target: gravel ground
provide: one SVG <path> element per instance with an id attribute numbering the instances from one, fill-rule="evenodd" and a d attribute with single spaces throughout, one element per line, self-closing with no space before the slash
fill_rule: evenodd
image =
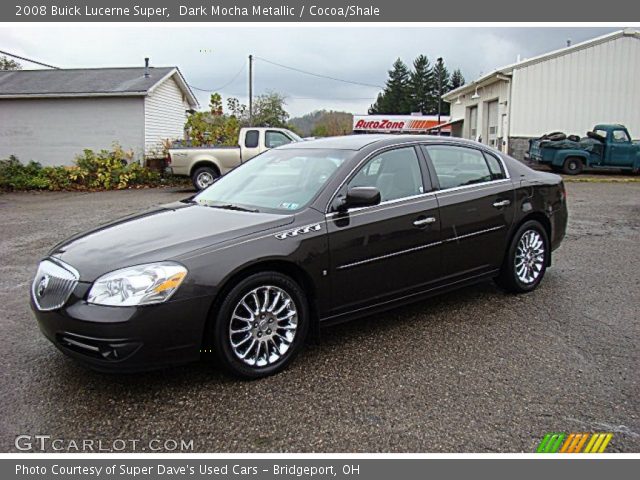
<path id="1" fill-rule="evenodd" d="M 147 449 L 148 439 L 192 439 L 195 452 L 264 452 L 531 452 L 548 431 L 615 433 L 608 451 L 640 452 L 640 403 L 639 374 L 640 276 L 637 259 L 640 235 L 640 184 L 568 183 L 570 222 L 568 234 L 539 290 L 524 296 L 506 295 L 489 283 L 467 288 L 429 301 L 324 330 L 321 343 L 309 346 L 286 372 L 264 380 L 251 382 L 232 380 L 204 363 L 152 373 L 120 376 L 92 373 L 61 354 L 40 334 L 28 305 L 29 284 L 39 258 L 55 243 L 73 233 L 142 208 L 187 196 L 190 192 L 162 189 L 96 193 L 21 193 L 0 195 L 0 297 L 1 313 L 0 451 L 15 451 L 14 440 L 17 434 L 45 434 L 68 441 L 101 440 L 109 448 L 115 439 L 140 439 L 138 450 Z"/>

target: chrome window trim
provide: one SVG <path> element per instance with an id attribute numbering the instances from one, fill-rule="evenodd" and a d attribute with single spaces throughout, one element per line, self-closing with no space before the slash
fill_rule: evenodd
<path id="1" fill-rule="evenodd" d="M 493 180 L 485 182 L 482 182 L 475 184 L 461 186 L 448 188 L 447 189 L 437 190 L 436 193 L 440 195 L 450 193 L 454 194 L 463 193 L 458 191 L 463 190 L 467 190 L 474 187 L 483 187 L 478 189 L 480 190 L 498 184 L 510 181 L 510 179 L 501 179 L 497 180 Z"/>
<path id="2" fill-rule="evenodd" d="M 385 201 L 377 205 L 348 210 L 348 212 L 354 212 L 367 209 L 371 209 L 387 203 L 400 201 L 416 197 L 421 197 L 427 195 L 477 187 L 480 186 L 505 182 L 511 180 L 511 176 L 505 162 L 500 156 L 493 153 L 482 147 L 462 145 L 453 142 L 441 141 L 429 143 L 423 140 L 396 144 L 389 146 L 389 145 L 376 149 L 366 156 L 352 168 L 331 196 L 325 208 L 325 217 L 330 218 L 336 214 L 342 212 L 329 212 L 332 203 L 340 190 L 355 171 L 362 165 L 371 159 L 382 151 L 396 147 L 410 146 L 414 147 L 426 146 L 424 147 L 441 145 L 473 149 L 491 155 L 499 161 L 507 177 L 503 179 L 492 180 L 475 184 L 448 188 L 444 189 L 437 189 L 418 195 Z"/>
<path id="3" fill-rule="evenodd" d="M 388 200 L 372 206 L 363 207 L 359 207 L 348 210 L 350 215 L 355 216 L 367 213 L 372 213 L 381 211 L 400 206 L 417 204 L 424 199 L 431 196 L 435 196 L 436 191 L 429 192 L 405 197 L 398 199 Z M 344 215 L 344 212 L 330 212 L 325 214 L 325 218 L 329 220 L 341 215 Z M 418 200 L 413 202 L 409 200 Z M 377 208 L 382 206 L 384 208 Z"/>

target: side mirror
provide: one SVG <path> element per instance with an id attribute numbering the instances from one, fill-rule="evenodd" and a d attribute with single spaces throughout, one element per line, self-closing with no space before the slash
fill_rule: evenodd
<path id="1" fill-rule="evenodd" d="M 374 187 L 363 187 L 353 187 L 348 189 L 345 199 L 338 209 L 340 211 L 345 211 L 350 208 L 371 206 L 379 204 L 381 200 L 381 196 L 379 190 Z"/>

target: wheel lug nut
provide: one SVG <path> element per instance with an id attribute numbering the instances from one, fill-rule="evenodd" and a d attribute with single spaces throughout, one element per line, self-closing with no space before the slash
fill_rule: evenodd
<path id="1" fill-rule="evenodd" d="M 269 334 L 271 334 L 271 330 L 269 328 L 266 333 Z"/>
<path id="2" fill-rule="evenodd" d="M 262 336 L 262 334 L 260 331 L 257 336 L 260 337 Z"/>
<path id="3" fill-rule="evenodd" d="M 269 319 L 268 323 L 271 323 L 269 324 L 273 323 L 273 319 Z"/>

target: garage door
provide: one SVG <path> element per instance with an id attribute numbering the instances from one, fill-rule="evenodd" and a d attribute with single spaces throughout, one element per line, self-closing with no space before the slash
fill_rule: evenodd
<path id="1" fill-rule="evenodd" d="M 497 148 L 498 128 L 498 100 L 494 101 L 488 102 L 488 144 L 493 147 Z"/>

